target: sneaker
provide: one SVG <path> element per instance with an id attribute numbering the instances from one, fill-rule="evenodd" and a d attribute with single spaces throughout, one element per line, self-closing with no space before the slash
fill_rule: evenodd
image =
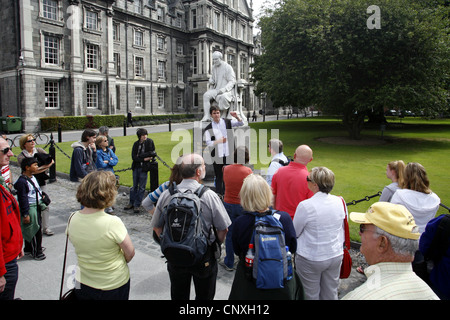
<path id="1" fill-rule="evenodd" d="M 125 209 L 123 210 L 127 210 L 132 209 L 135 207 L 131 204 L 129 204 L 123 208 Z"/>
<path id="2" fill-rule="evenodd" d="M 54 232 L 50 229 L 48 228 L 44 230 L 43 233 L 44 234 L 48 236 L 50 236 L 54 235 Z"/>
<path id="3" fill-rule="evenodd" d="M 134 213 L 140 213 L 139 207 L 134 207 Z"/>
<path id="4" fill-rule="evenodd" d="M 38 254 L 34 257 L 32 258 L 35 260 L 41 261 L 45 259 L 46 258 L 45 254 L 41 253 Z"/>

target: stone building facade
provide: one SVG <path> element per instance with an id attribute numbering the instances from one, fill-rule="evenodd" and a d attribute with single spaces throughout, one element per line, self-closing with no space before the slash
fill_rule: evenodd
<path id="1" fill-rule="evenodd" d="M 223 53 L 224 60 L 233 66 L 239 86 L 244 110 L 253 110 L 255 98 L 249 76 L 254 53 L 252 8 L 246 0 L 50 0 L 3 0 L 0 15 L 3 31 L 0 35 L 0 118 L 9 115 L 22 117 L 25 131 L 35 130 L 39 125 L 39 118 L 53 116 L 126 114 L 129 110 L 134 115 L 174 113 L 189 113 L 202 114 L 202 96 L 206 91 L 212 65 L 212 54 L 216 49 Z"/>

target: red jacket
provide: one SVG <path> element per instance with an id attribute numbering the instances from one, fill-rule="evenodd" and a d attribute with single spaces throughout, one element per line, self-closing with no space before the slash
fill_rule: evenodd
<path id="1" fill-rule="evenodd" d="M 16 200 L 10 192 L 5 189 L 1 184 L 0 186 L 0 239 L 1 237 L 0 246 L 0 277 L 6 273 L 5 264 L 16 258 L 21 252 L 23 244 L 23 240 L 20 222 L 20 214 L 19 207 Z"/>

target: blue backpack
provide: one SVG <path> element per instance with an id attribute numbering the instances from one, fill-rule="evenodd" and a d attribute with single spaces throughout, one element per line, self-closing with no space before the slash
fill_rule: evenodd
<path id="1" fill-rule="evenodd" d="M 207 239 L 203 231 L 205 222 L 202 216 L 200 198 L 208 188 L 202 185 L 194 192 L 188 190 L 184 192 L 179 192 L 175 186 L 170 186 L 168 189 L 171 195 L 169 202 L 164 209 L 162 217 L 164 222 L 163 230 L 160 236 L 160 243 L 162 252 L 167 260 L 174 265 L 188 267 L 196 265 L 201 262 L 207 251 L 208 246 Z"/>
<path id="2" fill-rule="evenodd" d="M 285 282 L 287 278 L 288 271 L 288 267 L 285 240 L 285 235 L 282 224 L 276 216 L 276 212 L 269 211 L 261 214 L 253 213 L 255 216 L 254 230 L 251 242 L 254 246 L 255 254 L 252 273 L 258 289 L 271 289 L 284 288 Z"/>

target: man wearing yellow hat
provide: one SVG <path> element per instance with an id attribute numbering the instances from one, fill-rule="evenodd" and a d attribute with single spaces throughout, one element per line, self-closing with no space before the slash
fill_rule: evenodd
<path id="1" fill-rule="evenodd" d="M 429 286 L 413 272 L 411 263 L 417 250 L 420 236 L 419 230 L 411 213 L 402 205 L 385 202 L 376 202 L 365 213 L 351 212 L 350 219 L 354 222 L 360 224 L 361 252 L 370 266 L 364 270 L 368 280 L 359 287 L 345 295 L 342 300 L 435 300 L 439 299 Z"/>

